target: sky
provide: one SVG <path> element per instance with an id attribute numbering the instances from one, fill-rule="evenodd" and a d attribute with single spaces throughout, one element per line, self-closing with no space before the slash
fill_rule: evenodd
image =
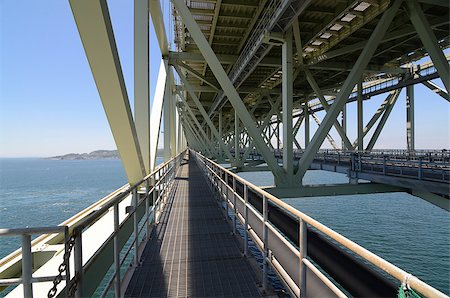
<path id="1" fill-rule="evenodd" d="M 68 0 L 44 0 L 36 1 L 14 0 L 0 0 L 0 157 L 41 157 L 58 155 L 73 152 L 78 153 L 89 152 L 100 149 L 112 149 L 116 148 L 78 33 L 69 5 Z M 423 86 L 416 86 L 415 93 L 416 148 L 450 148 L 450 104 Z M 108 5 L 130 103 L 133 107 L 133 8 L 132 1 L 109 0 Z M 406 148 L 406 120 L 405 96 L 403 91 L 399 98 L 375 148 Z M 161 55 L 152 26 L 150 26 L 150 97 L 153 98 Z M 356 103 L 348 104 L 348 132 L 351 142 L 356 138 Z M 365 102 L 364 117 L 366 124 L 386 95 L 382 95 Z M 167 20 L 170 15 L 168 1 L 164 1 L 164 15 Z M 311 118 L 311 138 L 317 126 Z M 339 142 L 339 138 L 334 130 L 330 134 Z M 303 129 L 301 129 L 297 139 L 303 140 Z M 324 114 L 318 113 L 319 118 L 323 118 Z M 442 86 L 440 80 L 435 81 Z M 330 146 L 325 142 L 324 147 Z"/>

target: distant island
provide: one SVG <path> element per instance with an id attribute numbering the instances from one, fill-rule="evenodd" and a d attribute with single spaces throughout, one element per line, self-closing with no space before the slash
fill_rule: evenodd
<path id="1" fill-rule="evenodd" d="M 98 150 L 88 153 L 71 153 L 63 155 L 50 157 L 49 157 L 45 159 L 58 160 L 90 160 L 113 159 L 118 159 L 120 158 L 117 150 Z M 163 149 L 158 149 L 157 152 L 157 156 L 162 156 L 163 154 Z"/>

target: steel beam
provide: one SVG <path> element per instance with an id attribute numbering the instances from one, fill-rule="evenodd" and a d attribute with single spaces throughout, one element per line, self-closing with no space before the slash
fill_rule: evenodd
<path id="1" fill-rule="evenodd" d="M 433 63 L 436 68 L 448 93 L 450 89 L 450 74 L 449 65 L 443 51 L 440 47 L 432 29 L 424 14 L 420 5 L 416 0 L 406 0 L 409 16 L 413 25 L 415 28 L 425 48 L 430 56 Z"/>
<path id="2" fill-rule="evenodd" d="M 172 118 L 171 120 L 172 112 L 171 113 L 172 104 L 171 106 L 172 96 L 171 83 L 172 71 L 170 67 L 168 67 L 167 72 L 165 87 L 164 96 L 164 102 L 163 106 L 164 110 L 164 162 L 170 161 L 172 155 L 171 148 L 171 124 Z"/>
<path id="3" fill-rule="evenodd" d="M 150 124 L 151 129 L 150 132 L 150 171 L 154 171 L 153 170 L 155 166 L 158 145 L 160 133 L 161 121 L 163 109 L 164 96 L 167 73 L 168 64 L 167 60 L 161 60 L 153 100 L 150 119 L 151 123 Z"/>
<path id="4" fill-rule="evenodd" d="M 284 42 L 282 46 L 282 113 L 283 133 L 283 137 L 282 141 L 283 145 L 283 168 L 286 174 L 287 181 L 286 185 L 291 185 L 293 182 L 293 137 L 293 121 L 292 117 L 293 107 L 293 56 L 292 49 L 293 51 L 292 29 L 289 29 L 285 34 Z"/>
<path id="5" fill-rule="evenodd" d="M 204 151 L 209 155 L 212 156 L 212 153 L 208 147 L 206 143 L 208 140 L 205 132 L 202 129 L 204 138 L 202 138 L 198 131 L 195 129 L 194 128 L 193 124 L 191 123 L 187 117 L 184 118 L 187 127 L 189 130 L 191 134 L 196 140 L 198 144 L 199 147 L 203 149 L 201 150 Z"/>
<path id="6" fill-rule="evenodd" d="M 275 178 L 279 183 L 283 183 L 285 179 L 283 171 L 278 165 L 276 160 L 265 143 L 259 131 L 238 93 L 226 73 L 198 25 L 189 11 L 184 1 L 185 0 L 171 0 L 182 18 L 186 26 L 200 51 L 203 55 L 209 66 L 222 88 L 225 94 L 235 110 L 237 110 L 239 118 L 247 129 L 248 133 L 252 138 L 258 150 L 261 154 L 274 174 Z M 209 116 L 204 118 L 208 120 Z"/>
<path id="7" fill-rule="evenodd" d="M 286 188 L 270 187 L 264 188 L 264 190 L 279 198 L 285 199 L 286 198 L 315 197 L 349 195 L 362 194 L 382 193 L 393 192 L 404 192 L 408 189 L 379 183 L 361 183 L 359 184 L 338 184 L 316 185 L 305 185 L 302 187 Z"/>
<path id="8" fill-rule="evenodd" d="M 363 130 L 363 137 L 365 137 L 377 121 L 383 114 L 389 105 L 393 96 L 395 96 L 396 92 L 391 92 L 388 96 L 383 102 L 377 110 Z M 358 138 L 353 144 L 354 148 L 357 144 Z"/>
<path id="9" fill-rule="evenodd" d="M 318 85 L 311 72 L 306 68 L 305 68 L 304 72 L 305 72 L 307 80 L 315 93 L 320 102 L 325 110 L 325 111 L 329 111 L 329 106 Z M 335 128 L 340 136 L 345 146 L 348 150 L 353 150 L 353 147 L 344 130 L 340 124 L 337 119 L 336 119 L 333 124 Z"/>
<path id="10" fill-rule="evenodd" d="M 371 139 L 368 144 L 366 148 L 366 151 L 370 151 L 373 149 L 376 142 L 391 112 L 400 93 L 400 90 L 397 90 L 393 92 L 393 96 L 391 97 L 387 107 L 383 114 L 379 123 L 373 134 Z"/>
<path id="11" fill-rule="evenodd" d="M 304 135 L 305 141 L 304 141 L 306 149 L 309 144 L 310 140 L 310 118 L 308 105 L 308 101 L 306 101 L 303 105 L 303 110 L 305 126 L 304 127 L 305 130 Z"/>
<path id="12" fill-rule="evenodd" d="M 310 143 L 306 149 L 299 162 L 299 168 L 296 174 L 296 177 L 301 180 L 312 162 L 316 153 L 322 144 L 335 120 L 337 116 L 341 111 L 353 89 L 355 85 L 360 78 L 365 68 L 372 57 L 377 47 L 393 19 L 403 0 L 395 0 L 391 6 L 384 13 L 370 37 L 366 45 L 362 51 L 349 75 L 343 84 L 333 104 L 327 113 L 322 123 L 319 127 Z"/>
<path id="13" fill-rule="evenodd" d="M 235 110 L 234 129 L 234 148 L 235 156 L 234 161 L 236 165 L 239 163 L 240 157 L 240 145 L 239 147 L 240 141 L 240 131 L 239 118 L 236 110 Z"/>
<path id="14" fill-rule="evenodd" d="M 310 66 L 317 63 L 320 63 L 326 60 L 351 53 L 356 51 L 361 50 L 367 45 L 367 41 L 362 41 L 357 43 L 334 50 L 329 51 L 318 57 L 313 58 L 310 60 L 304 62 Z M 411 26 L 404 26 L 406 27 L 398 30 L 392 31 L 386 34 L 383 39 L 380 43 L 384 43 L 398 39 L 402 37 L 408 36 L 417 34 L 415 29 Z M 433 28 L 434 27 L 444 25 L 449 23 L 448 17 L 444 16 L 445 17 L 433 19 L 430 23 Z"/>
<path id="15" fill-rule="evenodd" d="M 134 113 L 136 129 L 143 161 L 145 168 L 146 174 L 150 174 L 150 109 L 149 86 L 149 5 L 148 0 L 135 0 L 134 3 Z"/>
<path id="16" fill-rule="evenodd" d="M 190 107 L 187 103 L 186 100 L 181 92 L 178 92 L 177 94 L 183 103 L 185 108 L 188 113 L 189 114 L 184 116 L 187 118 L 185 118 L 191 126 L 194 131 L 196 132 L 200 132 L 206 142 L 209 139 L 206 133 L 199 122 L 198 122 L 197 118 Z M 194 129 L 194 125 L 192 125 L 187 117 L 188 115 L 191 117 L 195 124 L 197 128 L 198 129 Z"/>
<path id="17" fill-rule="evenodd" d="M 414 151 L 415 149 L 415 137 L 414 104 L 414 85 L 413 85 L 406 87 L 406 136 L 407 150 L 410 151 Z"/>
<path id="18" fill-rule="evenodd" d="M 176 97 L 174 96 L 173 89 L 173 81 L 174 83 L 173 75 L 173 71 L 169 66 L 169 70 L 170 94 L 171 92 L 170 101 L 170 139 L 171 153 L 171 157 L 175 157 L 176 155 L 176 138 L 177 140 L 176 133 L 177 124 L 176 109 Z"/>
<path id="19" fill-rule="evenodd" d="M 142 179 L 145 175 L 145 167 L 143 162 L 139 143 L 131 111 L 114 36 L 112 26 L 106 1 L 83 1 L 69 0 L 72 11 L 83 45 L 108 121 L 130 185 L 136 183 Z"/>
<path id="20" fill-rule="evenodd" d="M 162 55 L 165 57 L 169 54 L 169 49 L 166 32 L 164 24 L 164 21 L 160 4 L 160 0 L 149 0 L 149 7 L 152 21 L 155 32 Z"/>
<path id="21" fill-rule="evenodd" d="M 233 158 L 230 152 L 220 137 L 216 128 L 209 117 L 208 116 L 202 105 L 195 92 L 193 92 L 190 84 L 185 77 L 177 65 L 173 65 L 176 70 L 187 91 L 196 105 L 202 116 L 208 125 L 211 130 L 211 133 L 213 133 L 218 141 L 222 149 L 230 160 L 234 159 Z"/>
<path id="22" fill-rule="evenodd" d="M 201 74 L 196 71 L 191 67 L 180 61 L 176 61 L 176 64 L 180 66 L 186 70 L 189 73 L 198 79 L 210 86 L 217 92 L 219 91 L 219 88 L 212 82 L 207 79 Z"/>
<path id="23" fill-rule="evenodd" d="M 443 98 L 449 102 L 450 102 L 450 99 L 448 93 L 437 85 L 431 81 L 426 81 L 421 83 L 424 85 L 435 93 Z"/>
<path id="24" fill-rule="evenodd" d="M 342 118 L 342 122 L 341 125 L 343 130 L 346 135 L 347 131 L 347 105 L 345 104 L 342 110 L 341 114 Z M 345 144 L 343 140 L 342 141 L 342 145 L 341 149 L 343 149 L 345 148 Z M 354 148 L 354 145 L 353 146 Z"/>
<path id="25" fill-rule="evenodd" d="M 364 134 L 363 133 L 364 129 L 363 122 L 363 98 L 362 94 L 363 90 L 362 82 L 363 81 L 359 80 L 357 86 L 357 145 L 358 151 L 363 151 L 364 149 L 363 138 Z"/>

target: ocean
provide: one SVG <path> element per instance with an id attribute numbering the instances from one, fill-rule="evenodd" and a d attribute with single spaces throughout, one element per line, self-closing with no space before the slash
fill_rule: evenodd
<path id="1" fill-rule="evenodd" d="M 403 193 L 378 194 L 288 199 L 288 203 L 359 244 L 437 288 L 445 293 L 450 295 L 450 214 L 443 210 L 413 196 Z M 120 160 L 53 160 L 30 158 L 22 159 L 0 159 L 0 228 L 9 228 L 31 226 L 49 226 L 58 224 L 125 184 L 126 179 Z M 320 171 L 308 171 L 304 180 L 306 184 L 345 183 L 349 180 L 342 174 Z M 244 178 L 257 185 L 273 185 L 273 178 L 270 173 L 257 172 L 239 174 Z M 0 237 L 0 259 L 19 247 L 21 241 L 15 237 Z"/>

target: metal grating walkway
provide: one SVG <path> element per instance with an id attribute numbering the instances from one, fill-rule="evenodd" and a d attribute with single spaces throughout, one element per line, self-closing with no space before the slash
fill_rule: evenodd
<path id="1" fill-rule="evenodd" d="M 236 238 L 231 233 L 231 228 L 225 219 L 199 168 L 193 160 L 188 160 L 181 168 L 178 176 L 175 181 L 175 189 L 174 194 L 170 199 L 160 223 L 153 231 L 151 240 L 147 243 L 142 256 L 142 265 L 135 270 L 125 294 L 126 297 L 210 297 L 214 296 L 227 297 L 260 297 L 257 286 L 256 277 L 247 260 L 242 257 Z"/>

